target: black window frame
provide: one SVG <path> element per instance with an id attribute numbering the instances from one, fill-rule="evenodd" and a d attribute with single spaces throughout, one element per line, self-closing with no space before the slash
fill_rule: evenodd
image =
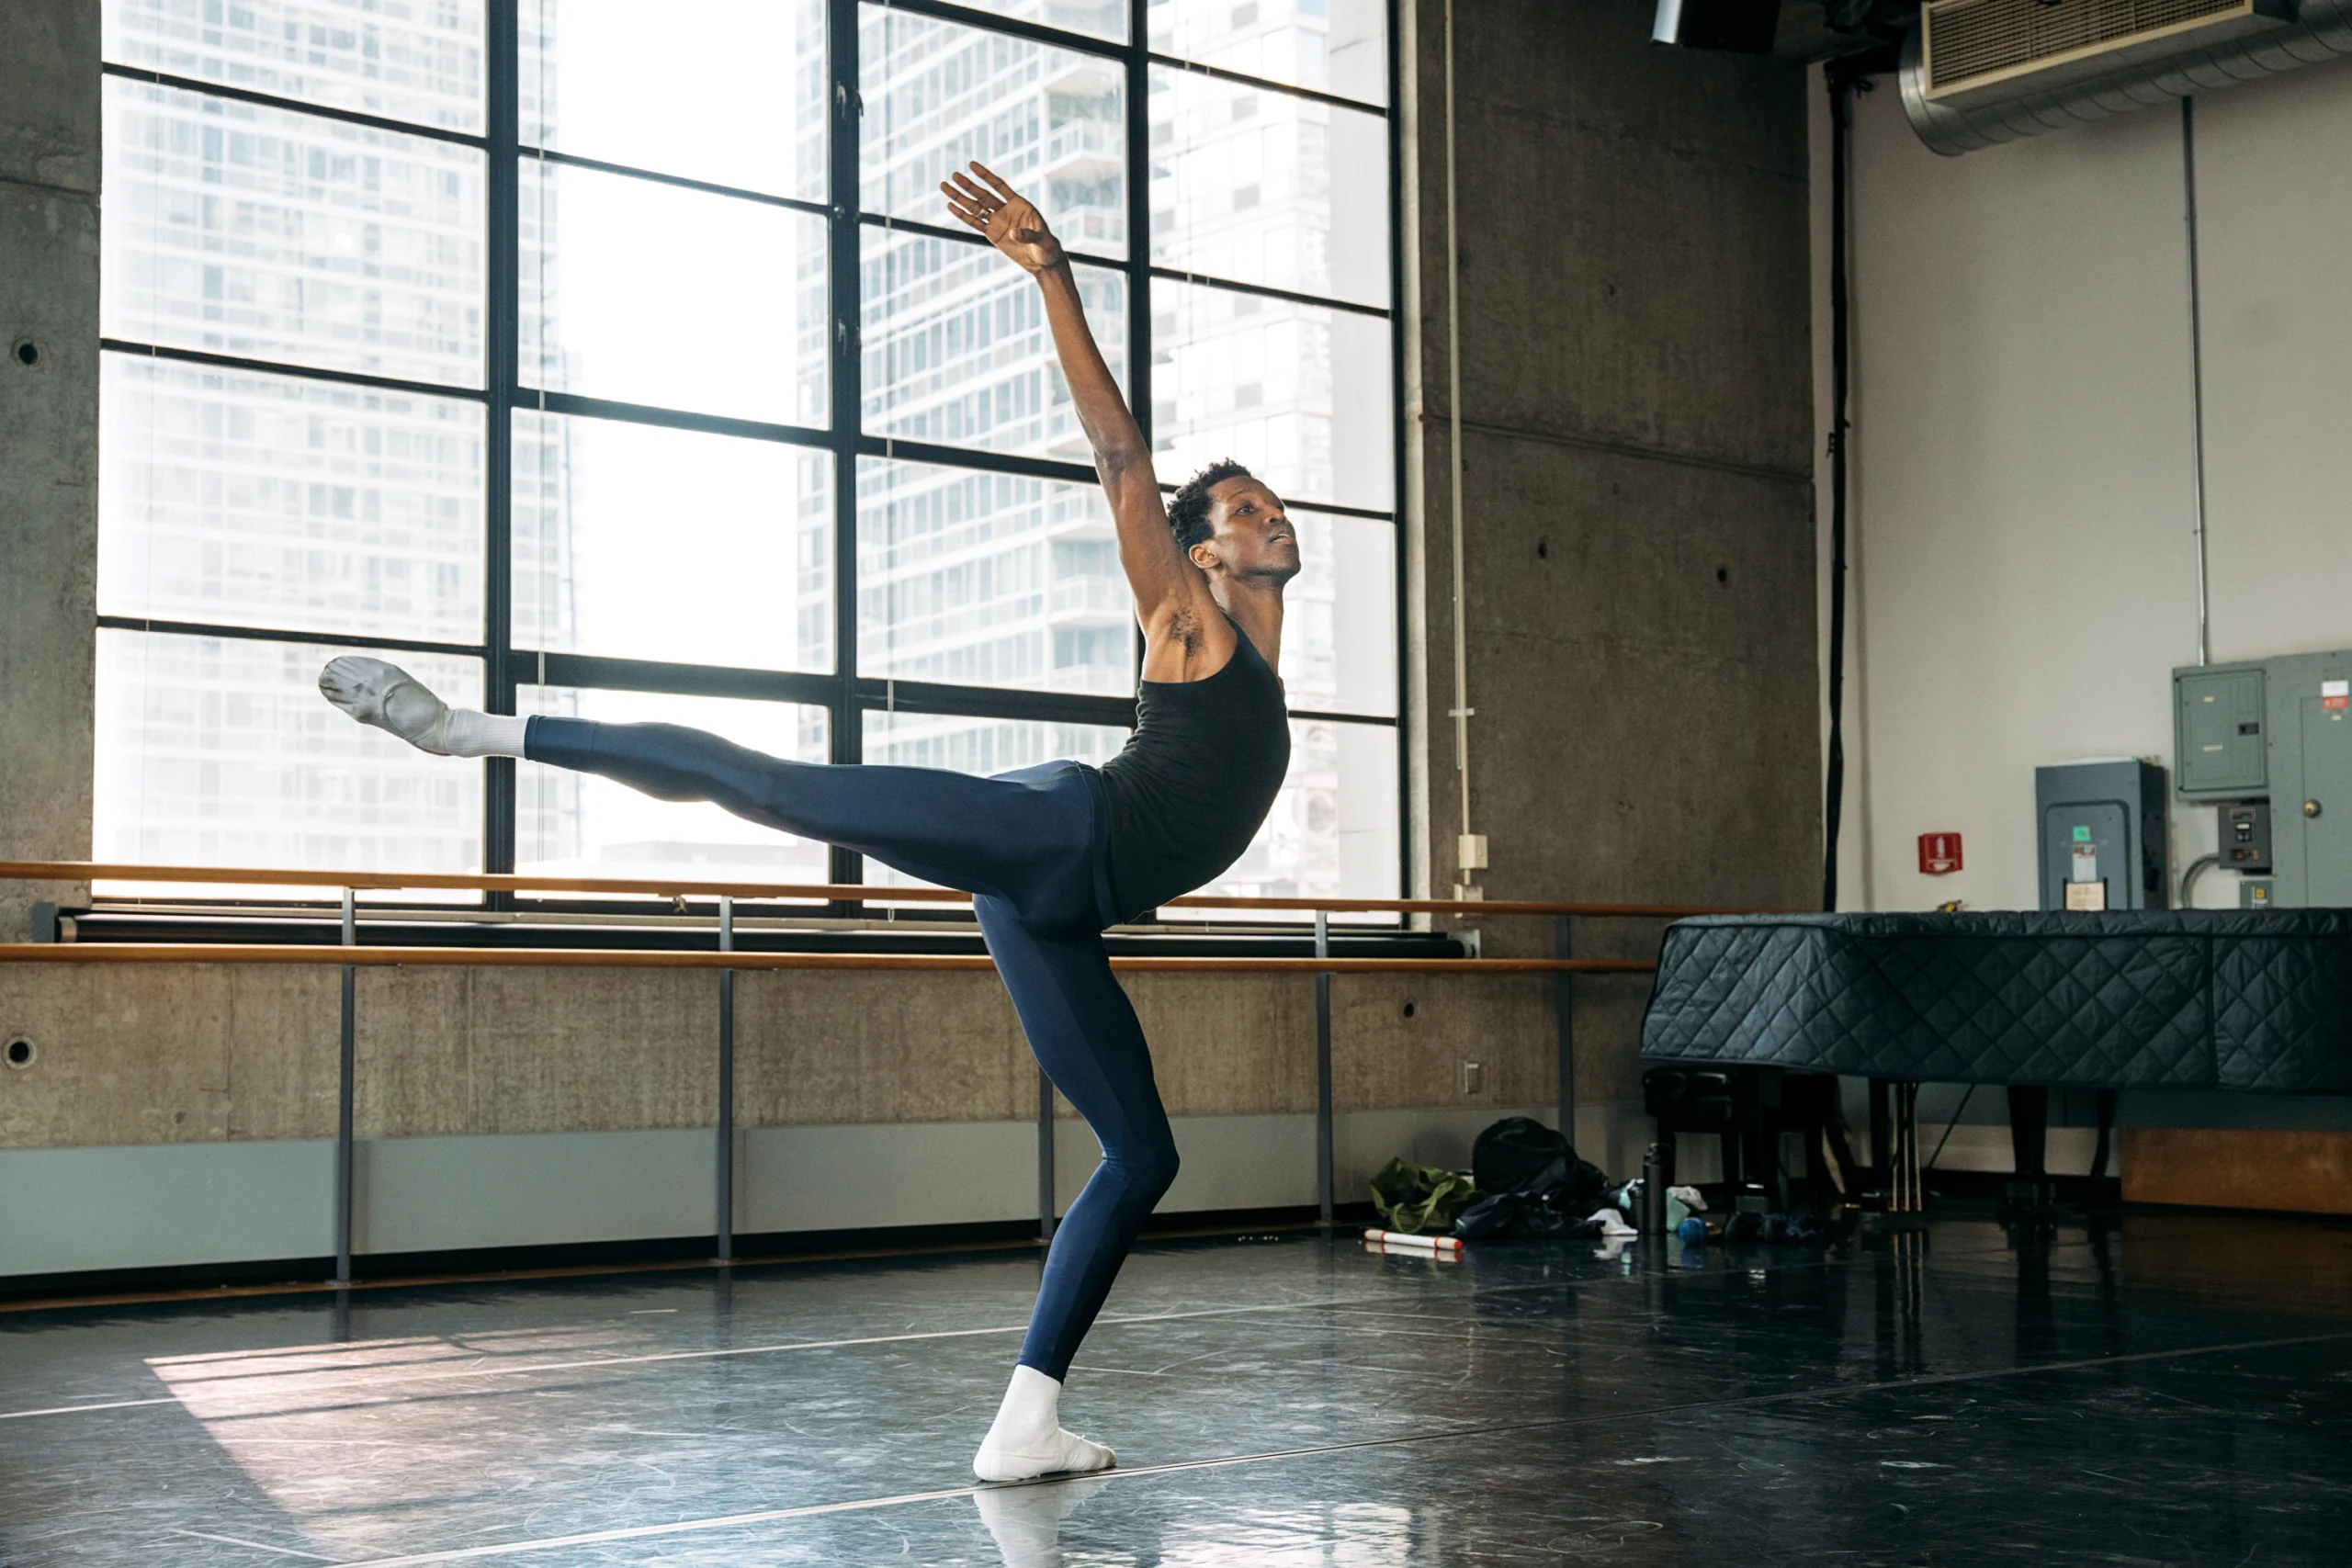
<path id="1" fill-rule="evenodd" d="M 829 198 L 822 202 L 756 193 L 527 145 L 520 140 L 518 0 L 485 0 L 483 132 L 476 134 L 105 61 L 105 75 L 470 148 L 485 155 L 485 369 L 481 387 L 442 385 L 102 336 L 101 352 L 277 377 L 418 394 L 481 405 L 484 412 L 484 640 L 474 644 L 99 614 L 99 629 L 449 655 L 481 660 L 489 711 L 514 714 L 522 684 L 789 702 L 826 709 L 831 761 L 861 761 L 865 714 L 877 711 L 1133 727 L 1133 697 L 917 682 L 857 673 L 858 462 L 866 457 L 1092 485 L 1099 477 L 1086 465 L 869 434 L 863 429 L 861 247 L 868 228 L 922 234 L 957 244 L 986 244 L 966 231 L 865 212 L 859 202 L 860 18 L 868 5 L 1117 62 L 1124 69 L 1127 257 L 1072 254 L 1074 260 L 1119 272 L 1126 283 L 1128 400 L 1148 441 L 1151 438 L 1151 284 L 1163 279 L 1388 321 L 1393 475 L 1390 508 L 1376 510 L 1288 496 L 1298 510 L 1388 524 L 1395 551 L 1396 698 L 1389 716 L 1292 708 L 1292 719 L 1390 728 L 1396 736 L 1398 897 L 1412 892 L 1405 530 L 1399 522 L 1407 481 L 1398 0 L 1385 4 L 1387 102 L 1376 104 L 1226 70 L 1149 49 L 1148 0 L 1126 0 L 1128 37 L 1122 42 L 941 0 L 826 0 Z M 833 670 L 786 672 L 516 648 L 513 634 L 513 429 L 516 412 L 573 414 L 772 441 L 831 454 Z M 778 424 L 632 404 L 525 385 L 520 359 L 519 183 L 524 158 L 761 201 L 821 218 L 826 222 L 831 352 L 826 428 Z M 1389 290 L 1385 309 L 1150 264 L 1148 88 L 1154 69 L 1182 71 L 1384 118 L 1391 171 L 1387 217 Z M 513 873 L 517 847 L 517 773 L 513 758 L 484 759 L 482 872 Z M 595 901 L 488 893 L 480 906 L 493 910 L 585 908 Z M 833 847 L 828 874 L 835 885 L 862 882 L 862 856 Z M 831 915 L 859 915 L 862 906 L 834 905 Z"/>

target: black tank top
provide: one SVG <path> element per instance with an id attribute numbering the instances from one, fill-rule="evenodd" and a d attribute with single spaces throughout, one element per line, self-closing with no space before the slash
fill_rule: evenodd
<path id="1" fill-rule="evenodd" d="M 1224 668 L 1205 679 L 1183 682 L 1137 682 L 1136 726 L 1124 750 L 1100 769 L 1109 808 L 1108 872 L 1120 919 L 1131 919 L 1204 885 L 1228 868 L 1253 840 L 1283 781 L 1289 758 L 1290 739 L 1282 682 L 1238 625 L 1236 651 Z"/>

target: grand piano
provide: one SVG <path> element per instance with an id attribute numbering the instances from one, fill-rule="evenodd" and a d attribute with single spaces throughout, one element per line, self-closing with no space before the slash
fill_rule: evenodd
<path id="1" fill-rule="evenodd" d="M 2046 1191 L 2044 1145 L 2050 1089 L 2099 1090 L 2101 1170 L 2118 1089 L 2182 1089 L 2278 1094 L 2352 1093 L 2352 910 L 2268 909 L 2231 911 L 1877 913 L 1699 917 L 1668 926 L 1642 1038 L 1651 1110 L 1670 1122 L 1674 1106 L 1693 1083 L 1723 1083 L 1727 1155 L 1738 1134 L 1751 1167 L 1765 1164 L 1759 1146 L 1787 1107 L 1818 1099 L 1819 1074 L 1871 1078 L 1874 1145 L 1899 1200 L 1918 1195 L 1916 1087 L 1920 1081 L 1997 1085 L 2008 1090 L 2017 1177 Z"/>

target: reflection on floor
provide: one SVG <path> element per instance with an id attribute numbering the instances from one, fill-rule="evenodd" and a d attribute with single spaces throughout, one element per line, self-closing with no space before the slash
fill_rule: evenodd
<path id="1" fill-rule="evenodd" d="M 2344 1563 L 2352 1547 L 2352 1229 L 2319 1222 L 2141 1215 L 2039 1231 L 1956 1216 L 1902 1232 L 1876 1221 L 1832 1249 L 1635 1247 L 1604 1258 L 1589 1243 L 1493 1245 L 1450 1264 L 1304 1235 L 1151 1244 L 1136 1257 L 1069 1382 L 1072 1425 L 1117 1447 L 1124 1469 L 1106 1478 L 1010 1488 L 974 1487 L 965 1468 L 1014 1354 L 1037 1263 L 1001 1255 L 599 1280 L 0 1315 L 0 1564 L 74 1563 L 966 1563 L 1004 1568 L 1259 1564 L 1917 1562 Z"/>

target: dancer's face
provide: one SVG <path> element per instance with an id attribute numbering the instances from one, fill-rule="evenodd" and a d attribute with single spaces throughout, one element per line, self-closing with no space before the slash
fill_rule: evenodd
<path id="1" fill-rule="evenodd" d="M 1282 500 L 1255 478 L 1237 477 L 1220 481 L 1210 490 L 1211 536 L 1192 547 L 1194 560 L 1205 570 L 1237 579 L 1253 579 L 1279 588 L 1300 571 L 1301 560 L 1295 527 L 1287 516 Z"/>

